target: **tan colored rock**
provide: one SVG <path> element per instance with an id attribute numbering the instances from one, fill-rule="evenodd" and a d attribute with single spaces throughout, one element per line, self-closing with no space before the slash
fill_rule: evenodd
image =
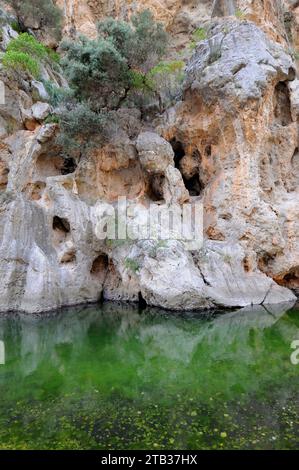
<path id="1" fill-rule="evenodd" d="M 221 25 L 212 30 L 211 37 L 199 45 L 187 69 L 188 77 L 185 86 L 184 101 L 168 114 L 168 126 L 163 127 L 166 140 L 179 139 L 184 148 L 186 156 L 181 161 L 181 171 L 191 174 L 199 166 L 199 173 L 204 186 L 202 193 L 205 210 L 205 234 L 212 240 L 233 241 L 244 246 L 247 270 L 254 271 L 258 267 L 272 278 L 285 280 L 280 284 L 287 286 L 286 280 L 290 279 L 290 287 L 296 284 L 297 269 L 299 256 L 298 233 L 299 180 L 298 175 L 298 137 L 297 86 L 294 80 L 295 74 L 291 57 L 287 55 L 284 48 L 273 42 L 251 23 L 238 23 L 234 20 L 226 20 L 226 33 L 221 35 Z M 194 152 L 201 155 L 196 165 L 191 159 Z M 221 44 L 221 54 L 215 54 Z M 232 44 L 239 44 L 236 50 Z"/>
<path id="2" fill-rule="evenodd" d="M 42 121 L 46 119 L 46 117 L 50 114 L 51 108 L 49 104 L 48 103 L 40 102 L 36 102 L 32 107 L 31 109 L 32 115 L 34 119 L 41 122 Z"/>
<path id="3" fill-rule="evenodd" d="M 157 134 L 153 132 L 144 132 L 139 135 L 136 143 L 136 147 L 138 151 L 140 161 L 143 168 L 147 173 L 152 174 L 164 174 L 169 165 L 174 165 L 174 154 L 171 145 L 166 140 L 162 138 Z"/>
<path id="4" fill-rule="evenodd" d="M 181 0 L 143 0 L 142 2 L 129 0 L 56 0 L 56 2 L 63 10 L 65 18 L 65 33 L 72 36 L 76 33 L 81 33 L 91 38 L 96 37 L 96 22 L 106 17 L 112 17 L 122 19 L 126 19 L 139 11 L 146 9 L 150 9 L 157 20 L 163 22 L 168 30 L 176 34 L 188 35 L 200 20 L 208 19 L 211 13 L 212 0 L 203 0 L 199 2 L 196 0 L 190 0 L 182 2 Z"/>
<path id="5" fill-rule="evenodd" d="M 132 142 L 124 133 L 120 131 L 119 135 L 115 138 L 113 143 L 98 149 L 92 149 L 87 158 L 83 158 L 79 163 L 76 173 L 76 182 L 78 189 L 78 193 L 85 201 L 94 202 L 98 199 L 105 199 L 109 201 L 117 200 L 118 197 L 124 196 L 133 199 L 143 195 L 145 191 L 145 183 L 143 174 L 140 163 L 137 157 L 137 152 Z"/>

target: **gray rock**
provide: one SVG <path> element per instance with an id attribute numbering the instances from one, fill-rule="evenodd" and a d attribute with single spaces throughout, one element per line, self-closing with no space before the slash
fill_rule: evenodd
<path id="1" fill-rule="evenodd" d="M 164 139 L 157 134 L 152 132 L 142 132 L 138 137 L 136 143 L 136 147 L 138 151 L 141 164 L 145 171 L 152 174 L 159 173 L 164 173 L 169 165 L 174 165 L 174 153 L 172 148 L 170 144 Z"/>
<path id="2" fill-rule="evenodd" d="M 142 167 L 148 175 L 159 175 L 164 177 L 164 181 L 161 185 L 161 189 L 165 202 L 170 203 L 183 203 L 189 199 L 189 195 L 184 185 L 181 173 L 174 166 L 174 152 L 169 142 L 168 142 L 157 134 L 152 132 L 143 132 L 137 137 L 136 145 L 139 155 L 139 159 Z"/>
<path id="3" fill-rule="evenodd" d="M 291 302 L 297 300 L 293 293 L 289 290 L 277 285 L 271 278 L 262 273 L 258 270 L 246 272 L 243 263 L 245 256 L 244 250 L 236 243 L 231 243 L 212 241 L 207 241 L 202 252 L 198 257 L 197 264 L 207 287 L 207 294 L 215 305 L 227 307 L 243 307 L 251 305 L 272 304 L 284 302 Z"/>
<path id="4" fill-rule="evenodd" d="M 33 117 L 38 121 L 42 121 L 50 114 L 51 110 L 50 104 L 42 102 L 38 102 L 34 104 L 31 109 Z"/>
<path id="5" fill-rule="evenodd" d="M 235 0 L 215 0 L 213 1 L 212 10 L 212 17 L 225 16 L 231 16 L 235 14 L 236 10 L 236 4 Z"/>
<path id="6" fill-rule="evenodd" d="M 247 21 L 240 22 L 236 20 L 231 20 L 211 28 L 208 35 L 208 39 L 198 44 L 195 52 L 186 70 L 187 78 L 185 85 L 185 90 L 191 89 L 195 93 L 201 96 L 207 104 L 217 101 L 219 94 L 223 100 L 225 98 L 232 103 L 236 100 L 246 102 L 251 99 L 260 99 L 263 93 L 272 80 L 277 77 L 281 80 L 295 79 L 295 66 L 290 55 L 286 53 L 282 46 L 272 41 L 254 24 Z"/>
<path id="7" fill-rule="evenodd" d="M 9 25 L 8 24 L 2 27 L 2 45 L 4 49 L 6 49 L 10 41 L 15 38 L 18 37 L 18 33 Z"/>
<path id="8" fill-rule="evenodd" d="M 35 101 L 47 101 L 49 100 L 49 96 L 47 92 L 43 83 L 39 81 L 33 80 L 32 79 L 31 85 L 32 91 L 32 95 Z"/>

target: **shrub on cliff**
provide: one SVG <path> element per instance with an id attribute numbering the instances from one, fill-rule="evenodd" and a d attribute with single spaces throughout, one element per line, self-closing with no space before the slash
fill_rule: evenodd
<path id="1" fill-rule="evenodd" d="M 27 73 L 33 77 L 38 78 L 40 70 L 38 62 L 32 58 L 27 54 L 23 52 L 10 51 L 5 54 L 2 61 L 4 68 L 12 70 L 18 73 Z"/>
<path id="2" fill-rule="evenodd" d="M 52 60 L 47 48 L 33 37 L 33 36 L 27 33 L 23 33 L 9 42 L 7 49 L 3 57 L 2 62 L 5 68 L 13 71 L 21 75 L 26 73 L 37 79 L 40 73 L 41 64 L 48 60 Z"/>
<path id="3" fill-rule="evenodd" d="M 26 32 L 30 29 L 35 30 L 50 30 L 57 38 L 61 35 L 62 14 L 61 10 L 54 4 L 52 0 L 5 0 L 6 3 L 14 10 L 20 31 Z"/>
<path id="4" fill-rule="evenodd" d="M 59 115 L 60 130 L 60 134 L 58 138 L 58 143 L 67 151 L 79 151 L 79 158 L 81 157 L 81 153 L 89 146 L 91 139 L 95 139 L 95 135 L 102 141 L 104 136 L 108 117 L 107 113 L 97 113 L 92 111 L 88 102 L 84 102 L 71 105 L 65 107 L 63 112 Z"/>
<path id="5" fill-rule="evenodd" d="M 182 90 L 182 86 L 185 76 L 184 70 L 185 66 L 185 62 L 181 60 L 174 60 L 172 61 L 164 61 L 152 68 L 148 75 L 148 77 L 151 82 L 159 101 L 159 108 L 161 113 L 167 106 L 172 105 L 179 97 Z"/>
<path id="6" fill-rule="evenodd" d="M 150 11 L 146 10 L 132 18 L 132 24 L 110 18 L 98 24 L 98 38 L 94 41 L 81 36 L 78 41 L 64 41 L 60 47 L 65 54 L 62 64 L 71 87 L 74 88 L 78 100 L 92 100 L 92 106 L 94 110 L 104 107 L 117 110 L 128 97 L 131 91 L 135 89 L 138 80 L 138 87 L 142 83 L 150 88 L 145 78 L 150 69 L 155 65 L 166 50 L 167 40 L 167 35 L 161 23 L 156 23 Z"/>
<path id="7" fill-rule="evenodd" d="M 123 104 L 129 105 L 134 98 L 134 93 L 139 91 L 143 96 L 147 93 L 154 93 L 152 78 L 149 73 L 167 49 L 167 34 L 161 24 L 155 21 L 150 11 L 146 10 L 133 17 L 131 23 L 115 20 L 110 18 L 98 24 L 98 37 L 94 41 L 80 35 L 77 41 L 63 41 L 60 47 L 64 55 L 61 62 L 70 85 L 73 90 L 75 102 L 66 102 L 64 109 L 61 114 L 61 138 L 65 143 L 82 145 L 82 134 L 88 129 L 94 118 L 97 127 L 91 126 L 91 130 L 100 135 L 96 116 L 100 116 L 100 123 L 101 131 L 104 135 L 103 120 L 104 116 L 111 120 L 111 111 L 119 109 Z M 88 138 L 83 140 L 90 143 L 92 139 Z M 82 108 L 78 104 L 84 104 L 84 114 Z M 110 123 L 110 130 L 114 126 Z"/>

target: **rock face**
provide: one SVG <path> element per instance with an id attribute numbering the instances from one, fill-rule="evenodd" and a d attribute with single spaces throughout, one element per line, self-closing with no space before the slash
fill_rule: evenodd
<path id="1" fill-rule="evenodd" d="M 91 38 L 96 36 L 96 22 L 107 17 L 115 17 L 121 19 L 127 19 L 132 15 L 143 9 L 150 9 L 154 15 L 156 19 L 164 23 L 168 30 L 176 34 L 185 34 L 190 33 L 196 24 L 201 21 L 210 17 L 213 0 L 179 0 L 145 0 L 141 1 L 119 0 L 56 0 L 57 5 L 63 9 L 65 18 L 65 33 L 69 35 L 73 35 L 77 32 L 84 34 Z"/>
<path id="2" fill-rule="evenodd" d="M 34 81 L 23 84 L 22 89 L 15 83 L 5 81 L 6 103 L 0 107 L 0 270 L 2 281 L 0 287 L 0 311 L 42 312 L 63 306 L 97 301 L 101 299 L 140 302 L 175 310 L 264 305 L 295 301 L 299 286 L 299 156 L 298 146 L 299 81 L 296 77 L 296 65 L 287 45 L 288 34 L 296 35 L 296 4 L 289 9 L 293 18 L 287 31 L 284 23 L 283 2 L 236 0 L 231 2 L 207 1 L 150 0 L 143 2 L 58 0 L 65 12 L 65 27 L 68 35 L 79 31 L 93 36 L 96 20 L 109 15 L 125 18 L 142 7 L 150 7 L 158 19 L 164 21 L 169 31 L 176 34 L 177 44 L 190 38 L 189 33 L 205 24 L 207 38 L 198 43 L 188 63 L 181 101 L 152 122 L 144 122 L 138 110 L 122 108 L 118 111 L 121 125 L 111 143 L 90 151 L 80 159 L 64 158 L 55 140 L 58 129 L 57 124 L 45 124 L 44 119 L 51 113 L 43 83 Z M 188 251 L 185 239 L 138 240 L 128 237 L 118 240 L 105 240 L 99 237 L 99 226 L 110 222 L 112 209 L 119 212 L 118 197 L 127 197 L 130 210 L 137 204 L 137 219 L 145 221 L 152 207 L 157 214 L 161 206 L 179 207 L 188 202 L 192 210 L 199 201 L 204 206 L 204 246 Z M 155 218 L 154 233 L 163 230 L 161 219 Z M 129 219 L 130 232 L 136 231 L 136 218 Z M 8 42 L 10 32 L 6 29 L 3 37 Z"/>
<path id="3" fill-rule="evenodd" d="M 185 43 L 194 29 L 200 27 L 212 17 L 238 16 L 247 19 L 256 23 L 274 39 L 281 42 L 286 40 L 285 19 L 288 24 L 286 28 L 293 32 L 293 42 L 296 43 L 298 27 L 298 6 L 296 1 L 290 0 L 183 0 L 144 0 L 140 1 L 122 0 L 56 0 L 57 5 L 63 10 L 65 19 L 64 28 L 65 34 L 72 36 L 79 32 L 93 39 L 96 35 L 96 22 L 107 17 L 113 17 L 121 19 L 127 19 L 133 14 L 143 9 L 151 9 L 156 19 L 164 23 L 168 31 L 174 35 L 171 41 L 180 47 Z"/>
<path id="4" fill-rule="evenodd" d="M 203 195 L 205 208 L 206 234 L 211 239 L 222 241 L 233 240 L 245 249 L 244 263 L 249 271 L 257 267 L 283 285 L 287 285 L 286 279 L 292 278 L 293 286 L 298 284 L 296 277 L 299 250 L 298 241 L 298 184 L 299 178 L 297 161 L 298 147 L 298 131 L 297 82 L 295 68 L 291 58 L 281 46 L 271 40 L 252 23 L 230 20 L 223 23 L 212 26 L 208 39 L 199 45 L 188 67 L 184 99 L 168 117 L 165 136 L 169 139 L 179 138 L 184 151 L 182 172 L 195 166 L 204 186 Z M 197 167 L 194 162 L 195 153 L 198 157 Z"/>

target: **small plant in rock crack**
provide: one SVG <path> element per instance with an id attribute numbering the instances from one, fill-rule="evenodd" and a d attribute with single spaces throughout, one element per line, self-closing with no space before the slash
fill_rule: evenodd
<path id="1" fill-rule="evenodd" d="M 150 248 L 150 252 L 149 253 L 152 258 L 156 258 L 158 250 L 158 249 L 163 248 L 167 248 L 168 246 L 168 240 L 159 240 L 155 245 Z"/>
<path id="2" fill-rule="evenodd" d="M 244 20 L 246 17 L 245 12 L 240 9 L 237 9 L 235 13 L 236 18 L 238 18 L 240 20 Z"/>
<path id="3" fill-rule="evenodd" d="M 192 50 L 194 50 L 195 49 L 197 44 L 207 39 L 207 31 L 205 28 L 201 27 L 195 30 L 192 35 L 192 40 L 188 47 Z"/>
<path id="4" fill-rule="evenodd" d="M 131 271 L 135 273 L 136 273 L 140 270 L 140 266 L 137 260 L 136 260 L 132 258 L 126 258 L 125 263 L 125 267 Z"/>
<path id="5" fill-rule="evenodd" d="M 51 114 L 45 119 L 44 124 L 59 124 L 60 120 L 59 116 L 54 114 Z"/>
<path id="6" fill-rule="evenodd" d="M 115 248 L 121 247 L 129 243 L 129 241 L 125 239 L 106 239 L 106 243 L 105 241 L 107 247 L 112 249 Z"/>

